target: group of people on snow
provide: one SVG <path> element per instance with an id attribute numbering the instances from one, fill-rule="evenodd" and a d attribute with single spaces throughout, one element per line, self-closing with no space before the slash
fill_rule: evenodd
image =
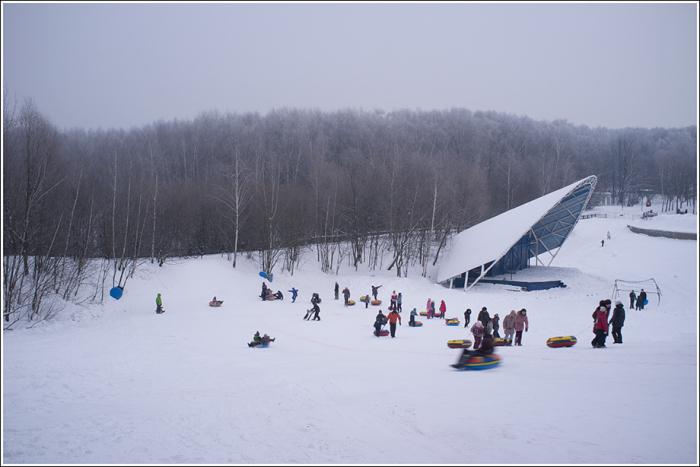
<path id="1" fill-rule="evenodd" d="M 612 303 L 610 299 L 601 300 L 592 315 L 594 323 L 593 328 L 593 332 L 595 336 L 591 343 L 594 348 L 606 348 L 605 342 L 612 324 L 612 334 L 615 344 L 622 344 L 622 329 L 625 319 L 625 311 L 624 306 L 621 301 L 616 301 L 615 307 L 612 311 L 612 318 L 610 314 Z"/>
<path id="2" fill-rule="evenodd" d="M 446 304 L 444 300 L 441 300 L 439 309 L 440 311 L 440 315 L 436 315 L 436 308 L 435 301 L 429 298 L 426 304 L 427 319 L 437 318 L 435 317 L 445 318 L 446 310 Z"/>
<path id="3" fill-rule="evenodd" d="M 630 304 L 629 308 L 637 310 L 643 310 L 645 305 L 648 303 L 647 298 L 647 294 L 643 288 L 637 296 L 634 290 L 631 291 L 629 295 L 630 300 Z"/>
<path id="4" fill-rule="evenodd" d="M 263 280 L 262 285 L 262 290 L 260 296 L 263 301 L 276 300 L 283 300 L 283 293 L 279 290 L 275 293 L 270 289 Z"/>

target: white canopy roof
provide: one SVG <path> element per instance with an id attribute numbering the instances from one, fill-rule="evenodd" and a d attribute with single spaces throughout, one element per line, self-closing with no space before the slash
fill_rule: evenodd
<path id="1" fill-rule="evenodd" d="M 561 200 L 574 190 L 594 177 L 588 177 L 574 183 L 486 220 L 461 232 L 453 238 L 451 248 L 443 258 L 440 265 L 437 276 L 438 282 L 443 282 L 472 269 L 499 259 L 549 211 Z"/>

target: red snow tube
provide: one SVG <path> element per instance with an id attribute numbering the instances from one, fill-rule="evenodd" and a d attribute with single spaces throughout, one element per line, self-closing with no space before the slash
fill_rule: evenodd
<path id="1" fill-rule="evenodd" d="M 387 336 L 389 335 L 389 331 L 387 330 L 382 330 L 379 332 L 379 336 Z M 372 333 L 376 336 L 377 335 L 375 330 L 375 332 Z"/>
<path id="2" fill-rule="evenodd" d="M 410 324 L 410 322 L 409 322 L 409 326 L 412 327 L 419 327 L 423 326 L 423 323 L 420 321 L 415 321 L 413 325 Z"/>

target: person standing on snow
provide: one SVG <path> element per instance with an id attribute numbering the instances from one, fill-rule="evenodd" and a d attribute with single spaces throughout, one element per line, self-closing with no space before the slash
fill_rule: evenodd
<path id="1" fill-rule="evenodd" d="M 336 281 L 334 288 L 334 292 L 335 300 L 338 300 L 339 298 L 339 285 Z"/>
<path id="2" fill-rule="evenodd" d="M 440 309 L 441 315 L 442 313 L 442 318 L 445 319 L 446 309 L 446 305 L 444 300 L 441 300 Z"/>
<path id="3" fill-rule="evenodd" d="M 605 348 L 605 340 L 608 333 L 608 315 L 606 306 L 602 305 L 593 313 L 594 325 L 593 330 L 595 334 L 595 337 L 592 342 L 592 346 L 595 348 Z"/>
<path id="4" fill-rule="evenodd" d="M 632 309 L 636 308 L 635 307 L 636 295 L 634 290 L 632 290 L 629 295 L 630 300 L 630 304 L 629 308 Z"/>
<path id="5" fill-rule="evenodd" d="M 402 294 L 403 293 L 399 292 L 397 298 L 397 310 L 400 314 L 402 311 Z"/>
<path id="6" fill-rule="evenodd" d="M 499 332 L 499 319 L 500 321 L 499 314 L 495 313 L 491 321 L 492 321 L 493 329 L 493 337 L 496 338 L 500 338 Z"/>
<path id="7" fill-rule="evenodd" d="M 464 327 L 467 328 L 469 324 L 470 320 L 471 310 L 468 308 L 464 313 L 465 323 Z"/>
<path id="8" fill-rule="evenodd" d="M 487 324 L 490 319 L 490 316 L 488 312 L 486 307 L 482 307 L 482 308 L 478 315 L 477 320 L 481 322 L 484 328 L 485 328 Z"/>
<path id="9" fill-rule="evenodd" d="M 383 285 L 377 286 L 372 285 L 371 287 L 372 291 L 372 295 L 374 298 L 374 300 L 377 300 L 378 290 Z"/>
<path id="10" fill-rule="evenodd" d="M 348 302 L 350 297 L 350 292 L 348 288 L 346 287 L 345 287 L 342 292 L 344 297 L 344 305 L 347 306 L 348 306 Z"/>
<path id="11" fill-rule="evenodd" d="M 528 319 L 526 315 L 526 309 L 522 308 L 516 315 L 515 322 L 515 329 L 516 333 L 515 340 L 515 345 L 522 346 L 522 338 L 523 330 L 528 333 L 529 327 Z"/>
<path id="12" fill-rule="evenodd" d="M 268 288 L 264 281 L 262 283 L 262 290 L 260 296 L 263 301 L 265 301 L 267 297 L 268 293 Z"/>
<path id="13" fill-rule="evenodd" d="M 621 330 L 624 324 L 625 316 L 625 311 L 623 305 L 620 301 L 617 301 L 613 313 L 612 317 L 608 324 L 612 324 L 612 334 L 615 344 L 622 343 L 622 339 Z"/>
<path id="14" fill-rule="evenodd" d="M 163 313 L 161 293 L 157 293 L 156 302 L 157 307 L 156 312 L 158 314 L 159 314 Z"/>
<path id="15" fill-rule="evenodd" d="M 390 329 L 391 337 L 393 338 L 395 337 L 396 327 L 396 322 L 398 321 L 400 326 L 401 324 L 401 318 L 399 313 L 395 310 L 394 310 L 388 315 L 387 319 L 390 325 Z"/>
<path id="16" fill-rule="evenodd" d="M 642 288 L 639 295 L 638 300 L 638 301 L 641 305 L 640 310 L 643 310 L 645 305 L 647 301 L 647 295 L 643 288 Z M 641 301 L 639 300 L 640 298 L 641 300 Z"/>
<path id="17" fill-rule="evenodd" d="M 513 337 L 515 332 L 515 324 L 516 314 L 515 310 L 511 310 L 511 311 L 503 320 L 503 326 L 505 335 L 505 339 L 511 342 L 513 341 Z"/>
<path id="18" fill-rule="evenodd" d="M 390 310 L 394 310 L 396 309 L 398 297 L 395 290 L 393 290 L 391 295 L 390 298 Z"/>
<path id="19" fill-rule="evenodd" d="M 418 313 L 417 314 L 416 308 L 413 308 L 410 313 L 410 317 L 409 324 L 410 327 L 415 327 L 415 318 Z"/>

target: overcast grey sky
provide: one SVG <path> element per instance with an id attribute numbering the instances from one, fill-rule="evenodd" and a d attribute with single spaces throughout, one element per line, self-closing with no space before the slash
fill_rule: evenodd
<path id="1" fill-rule="evenodd" d="M 696 124 L 697 86 L 696 4 L 121 4 L 3 4 L 4 89 L 17 98 L 32 97 L 41 111 L 60 127 L 131 127 L 159 119 L 192 118 L 202 111 L 241 112 L 293 107 L 333 110 L 341 108 L 384 109 L 440 109 L 463 107 L 473 110 L 494 110 L 549 120 L 561 118 L 577 124 L 617 128 L 626 126 L 671 127 Z"/>

